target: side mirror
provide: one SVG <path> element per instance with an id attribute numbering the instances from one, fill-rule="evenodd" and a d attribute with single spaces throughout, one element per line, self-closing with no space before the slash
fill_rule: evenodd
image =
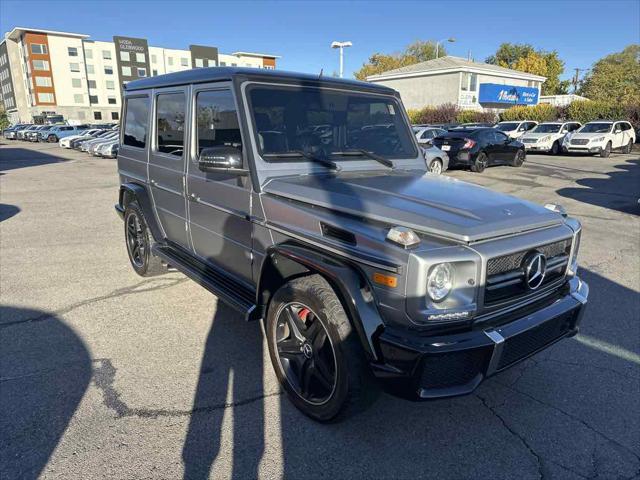
<path id="1" fill-rule="evenodd" d="M 242 170 L 242 155 L 240 150 L 234 147 L 228 146 L 217 146 L 203 149 L 198 158 L 198 167 L 201 171 L 208 172 L 213 172 L 228 171 L 230 173 L 247 174 L 246 170 Z"/>

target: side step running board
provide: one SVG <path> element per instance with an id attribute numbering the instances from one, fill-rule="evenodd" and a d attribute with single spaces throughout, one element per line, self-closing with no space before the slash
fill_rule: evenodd
<path id="1" fill-rule="evenodd" d="M 152 247 L 152 253 L 196 282 L 215 295 L 231 307 L 243 315 L 245 320 L 257 320 L 262 316 L 254 301 L 256 295 L 245 286 L 240 284 L 226 275 L 190 255 L 168 245 L 155 243 Z"/>

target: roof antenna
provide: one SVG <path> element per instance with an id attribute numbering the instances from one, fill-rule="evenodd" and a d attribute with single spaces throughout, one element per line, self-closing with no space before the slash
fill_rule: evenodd
<path id="1" fill-rule="evenodd" d="M 319 74 L 318 79 L 321 79 L 323 75 L 323 68 L 321 68 L 321 70 Z"/>

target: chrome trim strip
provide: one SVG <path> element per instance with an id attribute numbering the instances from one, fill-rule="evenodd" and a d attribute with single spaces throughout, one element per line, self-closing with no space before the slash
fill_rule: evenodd
<path id="1" fill-rule="evenodd" d="M 212 204 L 203 200 L 196 195 L 192 193 L 189 197 L 190 200 L 196 203 L 215 209 L 234 216 L 239 217 L 245 220 L 249 220 L 249 215 L 240 211 L 223 207 L 221 206 Z"/>
<path id="2" fill-rule="evenodd" d="M 491 376 L 497 370 L 502 353 L 505 339 L 495 329 L 490 331 L 484 331 L 485 335 L 494 342 L 494 347 L 492 355 L 486 373 L 486 377 Z"/>
<path id="3" fill-rule="evenodd" d="M 161 184 L 154 180 L 151 180 L 150 182 L 152 186 L 164 191 L 174 194 L 178 196 L 183 196 L 183 193 Z"/>

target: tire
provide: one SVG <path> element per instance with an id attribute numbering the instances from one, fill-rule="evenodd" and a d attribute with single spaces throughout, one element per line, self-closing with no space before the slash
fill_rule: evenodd
<path id="1" fill-rule="evenodd" d="M 628 143 L 625 147 L 624 152 L 625 154 L 629 154 L 632 152 L 633 146 L 633 141 L 631 138 Z"/>
<path id="2" fill-rule="evenodd" d="M 605 148 L 600 151 L 600 157 L 604 158 L 608 158 L 610 156 L 611 150 L 612 147 L 611 142 L 608 142 L 605 147 Z"/>
<path id="3" fill-rule="evenodd" d="M 484 152 L 480 152 L 476 158 L 475 162 L 471 165 L 471 171 L 477 173 L 482 173 L 485 169 L 487 167 L 488 161 L 486 154 Z"/>
<path id="4" fill-rule="evenodd" d="M 511 164 L 514 167 L 521 167 L 523 164 L 526 158 L 526 154 L 524 150 L 521 149 L 517 151 L 515 156 Z"/>
<path id="5" fill-rule="evenodd" d="M 57 137 L 53 134 L 52 134 L 47 137 L 47 141 L 50 143 L 54 143 L 58 141 Z"/>
<path id="6" fill-rule="evenodd" d="M 279 289 L 272 298 L 265 321 L 265 330 L 270 358 L 279 382 L 291 401 L 302 413 L 319 422 L 328 422 L 343 419 L 367 408 L 377 395 L 377 390 L 372 374 L 366 361 L 357 334 L 353 328 L 340 301 L 327 281 L 318 274 L 291 280 Z"/>
<path id="7" fill-rule="evenodd" d="M 558 142 L 559 141 L 555 141 L 552 146 L 550 151 L 551 155 L 558 155 L 560 152 L 560 146 Z"/>
<path id="8" fill-rule="evenodd" d="M 151 236 L 145 220 L 142 211 L 137 202 L 133 201 L 127 205 L 124 214 L 124 224 L 125 242 L 130 262 L 133 268 L 138 275 L 145 277 L 154 276 L 166 272 L 165 268 L 162 264 L 160 259 L 151 254 Z"/>
<path id="9" fill-rule="evenodd" d="M 429 166 L 429 171 L 434 174 L 441 175 L 443 171 L 443 166 L 442 161 L 438 158 L 437 158 L 433 160 Z"/>

